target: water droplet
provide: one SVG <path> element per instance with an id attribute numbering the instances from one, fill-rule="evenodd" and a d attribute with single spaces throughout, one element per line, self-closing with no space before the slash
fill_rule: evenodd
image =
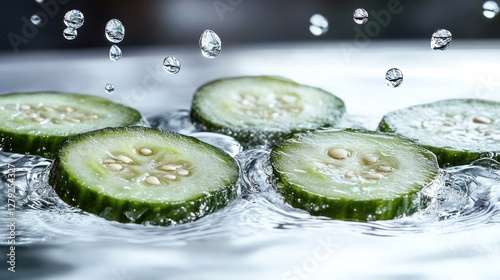
<path id="1" fill-rule="evenodd" d="M 214 31 L 206 29 L 201 35 L 199 41 L 199 45 L 203 56 L 207 58 L 214 58 L 218 56 L 220 54 L 221 50 L 221 41 L 219 37 Z"/>
<path id="2" fill-rule="evenodd" d="M 110 48 L 109 55 L 110 60 L 115 61 L 119 60 L 122 56 L 122 52 L 120 48 L 116 45 L 112 45 Z"/>
<path id="3" fill-rule="evenodd" d="M 329 27 L 329 24 L 327 19 L 323 16 L 319 14 L 314 14 L 310 19 L 310 25 L 309 29 L 312 34 L 316 36 L 319 36 L 324 34 L 328 31 Z"/>
<path id="4" fill-rule="evenodd" d="M 483 14 L 486 18 L 491 19 L 495 17 L 500 12 L 500 8 L 496 2 L 494 1 L 486 1 L 483 5 Z"/>
<path id="5" fill-rule="evenodd" d="M 41 17 L 35 14 L 33 16 L 32 14 L 30 21 L 31 19 L 31 22 L 35 25 L 39 25 L 42 21 Z"/>
<path id="6" fill-rule="evenodd" d="M 361 8 L 359 8 L 355 10 L 353 14 L 353 19 L 355 23 L 360 24 L 365 24 L 368 20 L 368 13 L 365 9 Z"/>
<path id="7" fill-rule="evenodd" d="M 38 4 L 39 2 L 39 4 L 44 2 L 44 0 L 35 0 Z"/>
<path id="8" fill-rule="evenodd" d="M 114 85 L 110 83 L 107 83 L 105 86 L 105 91 L 109 94 L 111 94 L 115 89 Z"/>
<path id="9" fill-rule="evenodd" d="M 386 73 L 385 79 L 388 86 L 392 87 L 393 88 L 398 87 L 403 81 L 403 75 L 401 71 L 397 68 L 390 68 Z"/>
<path id="10" fill-rule="evenodd" d="M 68 40 L 74 40 L 77 36 L 77 30 L 69 27 L 64 29 L 63 34 L 64 38 Z"/>
<path id="11" fill-rule="evenodd" d="M 180 61 L 175 57 L 169 56 L 164 59 L 163 64 L 164 70 L 168 73 L 173 74 L 177 74 L 180 70 Z"/>
<path id="12" fill-rule="evenodd" d="M 451 32 L 445 29 L 437 29 L 432 35 L 430 47 L 434 50 L 446 50 L 449 46 L 452 40 L 452 36 Z"/>
<path id="13" fill-rule="evenodd" d="M 84 21 L 84 17 L 83 13 L 78 10 L 71 10 L 67 12 L 64 17 L 64 24 L 68 27 L 75 29 L 77 29 L 81 27 L 83 25 Z"/>
<path id="14" fill-rule="evenodd" d="M 110 42 L 115 43 L 119 43 L 124 39 L 125 33 L 125 29 L 122 23 L 117 19 L 112 19 L 106 23 L 105 29 L 105 33 L 106 37 Z"/>

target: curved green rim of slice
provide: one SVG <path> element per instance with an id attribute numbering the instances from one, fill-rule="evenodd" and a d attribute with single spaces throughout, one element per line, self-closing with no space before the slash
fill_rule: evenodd
<path id="1" fill-rule="evenodd" d="M 489 157 L 500 161 L 500 102 L 476 99 L 451 99 L 408 107 L 391 112 L 385 115 L 377 128 L 381 131 L 396 133 L 415 140 L 421 145 L 435 153 L 439 163 L 442 167 L 468 164 L 482 157 Z"/>
<path id="2" fill-rule="evenodd" d="M 419 191 L 432 183 L 438 174 L 438 166 L 435 156 L 427 150 L 417 145 L 413 141 L 384 133 L 353 130 L 347 130 L 319 130 L 295 134 L 273 149 L 270 158 L 277 190 L 283 194 L 285 201 L 294 207 L 303 209 L 314 215 L 326 216 L 335 219 L 357 221 L 385 220 L 411 214 L 427 204 L 428 198 Z"/>
<path id="3" fill-rule="evenodd" d="M 13 93 L 0 95 L 0 147 L 2 151 L 37 155 L 53 159 L 64 142 L 81 133 L 106 127 L 112 127 L 136 125 L 146 125 L 146 122 L 138 111 L 129 107 L 96 96 L 72 93 L 52 92 L 25 92 L 21 93 Z"/>
<path id="4" fill-rule="evenodd" d="M 54 163 L 48 180 L 60 198 L 68 204 L 110 220 L 121 222 L 146 223 L 156 225 L 171 225 L 193 221 L 226 206 L 236 195 L 236 182 L 239 176 L 239 169 L 235 160 L 224 152 L 215 147 L 188 136 L 144 127 L 123 127 L 119 128 L 107 128 L 85 133 L 65 143 Z"/>
<path id="5" fill-rule="evenodd" d="M 274 76 L 244 76 L 216 80 L 205 84 L 198 89 L 193 98 L 191 110 L 191 118 L 197 129 L 222 133 L 232 136 L 242 143 L 245 148 L 263 145 L 270 146 L 282 140 L 291 133 L 324 127 L 332 127 L 344 125 L 346 117 L 345 105 L 341 99 L 330 93 L 318 88 L 300 84 L 285 78 Z"/>

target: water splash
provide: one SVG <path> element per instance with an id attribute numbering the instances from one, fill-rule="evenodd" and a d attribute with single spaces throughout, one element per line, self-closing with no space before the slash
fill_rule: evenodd
<path id="1" fill-rule="evenodd" d="M 365 9 L 361 8 L 357 8 L 353 13 L 353 19 L 355 23 L 360 24 L 364 24 L 368 21 L 368 17 L 369 17 L 368 13 Z"/>
<path id="2" fill-rule="evenodd" d="M 221 53 L 222 47 L 221 41 L 219 37 L 214 31 L 210 30 L 205 30 L 201 35 L 199 41 L 199 45 L 202 55 L 207 58 L 215 58 Z"/>
<path id="3" fill-rule="evenodd" d="M 117 19 L 111 19 L 106 23 L 105 30 L 105 35 L 108 41 L 112 42 L 113 43 L 119 43 L 124 39 L 125 33 L 125 28 L 121 22 Z"/>
<path id="4" fill-rule="evenodd" d="M 432 35 L 430 46 L 432 50 L 440 50 L 442 51 L 447 49 L 450 45 L 452 40 L 452 36 L 451 32 L 445 29 L 437 29 Z"/>
<path id="5" fill-rule="evenodd" d="M 326 33 L 329 29 L 329 25 L 328 21 L 325 17 L 320 14 L 314 14 L 310 19 L 310 24 L 309 29 L 312 34 L 316 36 L 320 36 Z"/>
<path id="6" fill-rule="evenodd" d="M 390 87 L 394 88 L 400 86 L 400 85 L 403 81 L 403 75 L 401 71 L 397 68 L 392 68 L 387 71 L 385 76 L 386 84 Z"/>
<path id="7" fill-rule="evenodd" d="M 163 62 L 163 67 L 166 72 L 170 74 L 177 74 L 180 70 L 181 65 L 179 60 L 175 57 L 169 56 L 165 58 Z"/>
<path id="8" fill-rule="evenodd" d="M 120 48 L 116 45 L 112 45 L 110 48 L 109 55 L 110 60 L 114 61 L 118 61 L 122 56 L 122 52 Z"/>

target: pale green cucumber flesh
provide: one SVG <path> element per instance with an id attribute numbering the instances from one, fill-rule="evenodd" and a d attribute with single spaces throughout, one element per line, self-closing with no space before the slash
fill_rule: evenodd
<path id="1" fill-rule="evenodd" d="M 235 187 L 239 172 L 235 160 L 221 150 L 191 137 L 144 127 L 121 127 L 104 129 L 85 133 L 68 142 L 62 147 L 51 171 L 50 182 L 58 195 L 67 203 L 110 220 L 122 222 L 149 223 L 157 225 L 167 225 L 192 221 L 223 207 L 236 195 Z"/>
<path id="2" fill-rule="evenodd" d="M 385 115 L 379 125 L 379 131 L 393 132 L 415 140 L 420 144 L 435 153 L 441 166 L 449 166 L 467 164 L 482 157 L 490 157 L 500 160 L 500 102 L 474 99 L 453 99 L 413 106 L 391 112 Z"/>
<path id="3" fill-rule="evenodd" d="M 433 154 L 408 140 L 381 133 L 350 130 L 318 130 L 309 132 L 297 133 L 274 148 L 271 153 L 271 160 L 277 189 L 283 194 L 286 201 L 295 207 L 307 210 L 312 214 L 326 216 L 336 219 L 361 221 L 390 219 L 412 213 L 422 206 L 420 199 L 420 190 L 433 182 L 438 172 L 437 160 Z M 346 158 L 332 156 L 334 150 L 346 152 Z"/>
<path id="4" fill-rule="evenodd" d="M 139 112 L 131 108 L 115 103 L 103 98 L 89 95 L 52 92 L 28 92 L 0 95 L 0 149 L 6 152 L 27 153 L 52 158 L 56 156 L 58 150 L 64 142 L 80 133 L 102 128 L 146 124 Z"/>
<path id="5" fill-rule="evenodd" d="M 246 147 L 261 145 L 272 145 L 278 142 L 290 133 L 324 127 L 333 127 L 342 125 L 346 117 L 345 105 L 342 100 L 330 93 L 318 88 L 299 84 L 285 78 L 270 76 L 247 76 L 221 79 L 210 82 L 200 87 L 195 94 L 192 102 L 191 117 L 195 125 L 201 130 L 207 130 L 227 134 L 236 138 Z"/>

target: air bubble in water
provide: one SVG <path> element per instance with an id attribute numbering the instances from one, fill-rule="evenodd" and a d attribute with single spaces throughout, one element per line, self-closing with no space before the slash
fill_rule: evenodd
<path id="1" fill-rule="evenodd" d="M 494 1 L 486 1 L 483 5 L 483 14 L 486 18 L 491 19 L 495 17 L 500 12 L 500 8 L 498 4 Z"/>
<path id="2" fill-rule="evenodd" d="M 392 87 L 393 88 L 398 87 L 403 81 L 403 75 L 401 71 L 397 68 L 390 68 L 386 73 L 385 79 L 388 86 Z"/>
<path id="3" fill-rule="evenodd" d="M 64 29 L 63 34 L 64 38 L 68 40 L 74 40 L 77 36 L 77 30 L 69 27 Z"/>
<path id="4" fill-rule="evenodd" d="M 84 21 L 84 17 L 83 13 L 78 10 L 69 10 L 64 16 L 64 24 L 68 27 L 75 29 L 77 29 L 79 28 L 83 25 Z"/>
<path id="5" fill-rule="evenodd" d="M 163 66 L 165 71 L 170 74 L 177 74 L 180 70 L 180 66 L 181 68 L 180 62 L 177 58 L 172 56 L 169 56 L 165 58 L 163 62 Z"/>
<path id="6" fill-rule="evenodd" d="M 355 23 L 360 24 L 365 24 L 368 20 L 368 13 L 365 9 L 361 8 L 357 8 L 353 13 L 353 19 Z"/>
<path id="7" fill-rule="evenodd" d="M 316 36 L 319 36 L 324 34 L 328 31 L 329 27 L 329 25 L 328 21 L 325 17 L 320 14 L 314 14 L 310 19 L 310 25 L 309 29 L 312 34 Z"/>
<path id="8" fill-rule="evenodd" d="M 41 17 L 35 14 L 33 15 L 32 15 L 30 19 L 33 24 L 38 26 L 42 21 Z"/>
<path id="9" fill-rule="evenodd" d="M 114 85 L 110 83 L 107 83 L 105 86 L 105 91 L 109 94 L 111 94 L 115 89 Z"/>
<path id="10" fill-rule="evenodd" d="M 432 35 L 430 46 L 432 50 L 446 50 L 449 46 L 450 45 L 452 40 L 452 36 L 451 32 L 445 29 L 437 29 Z"/>
<path id="11" fill-rule="evenodd" d="M 115 43 L 119 43 L 124 39 L 125 33 L 125 29 L 122 23 L 117 19 L 112 19 L 106 23 L 105 29 L 105 33 L 106 37 L 110 42 Z"/>
<path id="12" fill-rule="evenodd" d="M 120 48 L 116 45 L 112 45 L 110 48 L 109 55 L 110 60 L 115 61 L 119 60 L 122 56 L 122 52 Z"/>
<path id="13" fill-rule="evenodd" d="M 202 55 L 207 58 L 214 58 L 218 56 L 221 52 L 221 41 L 219 37 L 214 31 L 210 30 L 205 30 L 201 35 L 199 40 L 199 44 L 201 51 Z"/>

